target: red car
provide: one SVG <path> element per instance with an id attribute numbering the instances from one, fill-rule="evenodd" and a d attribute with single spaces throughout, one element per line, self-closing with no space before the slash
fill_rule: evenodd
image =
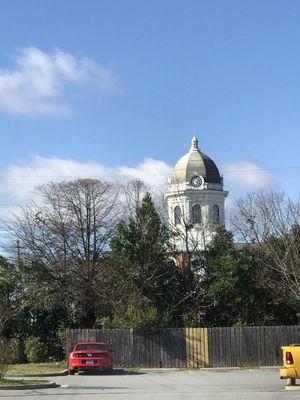
<path id="1" fill-rule="evenodd" d="M 69 354 L 68 360 L 69 370 L 69 375 L 74 375 L 78 371 L 93 371 L 97 370 L 108 371 L 113 371 L 113 362 L 111 352 L 105 342 L 78 342 L 74 344 L 73 350 Z"/>

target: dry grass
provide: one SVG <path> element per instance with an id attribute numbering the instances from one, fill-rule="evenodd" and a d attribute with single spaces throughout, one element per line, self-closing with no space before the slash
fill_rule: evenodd
<path id="1" fill-rule="evenodd" d="M 45 363 L 36 363 L 18 364 L 10 365 L 8 369 L 7 376 L 22 376 L 38 374 L 45 374 L 49 373 L 60 372 L 66 369 L 68 364 L 64 361 L 59 361 L 61 362 Z"/>

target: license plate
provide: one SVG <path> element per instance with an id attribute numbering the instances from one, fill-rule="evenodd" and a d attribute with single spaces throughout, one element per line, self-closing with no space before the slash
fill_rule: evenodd
<path id="1" fill-rule="evenodd" d="M 95 364 L 94 363 L 94 361 L 92 360 L 86 360 L 86 364 L 89 365 Z"/>

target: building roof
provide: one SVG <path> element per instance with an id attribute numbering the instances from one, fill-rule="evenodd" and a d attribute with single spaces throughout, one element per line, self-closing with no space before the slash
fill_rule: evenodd
<path id="1" fill-rule="evenodd" d="M 171 179 L 171 184 L 179 184 L 189 182 L 194 175 L 201 175 L 204 179 L 205 182 L 212 183 L 221 183 L 221 177 L 218 169 L 216 165 L 213 160 L 199 150 L 197 137 L 193 136 L 192 143 L 190 151 L 181 158 L 174 167 Z"/>

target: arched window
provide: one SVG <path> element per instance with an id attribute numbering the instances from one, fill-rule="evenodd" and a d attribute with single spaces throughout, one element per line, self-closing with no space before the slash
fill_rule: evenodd
<path id="1" fill-rule="evenodd" d="M 193 224 L 197 224 L 201 223 L 201 209 L 200 205 L 196 204 L 197 205 L 193 205 L 192 210 L 192 222 Z"/>
<path id="2" fill-rule="evenodd" d="M 219 209 L 218 205 L 214 205 L 212 211 L 212 219 L 214 224 L 219 224 L 220 220 L 219 214 Z"/>
<path id="3" fill-rule="evenodd" d="M 176 206 L 174 209 L 174 219 L 175 225 L 177 225 L 181 224 L 181 210 L 179 206 Z"/>

